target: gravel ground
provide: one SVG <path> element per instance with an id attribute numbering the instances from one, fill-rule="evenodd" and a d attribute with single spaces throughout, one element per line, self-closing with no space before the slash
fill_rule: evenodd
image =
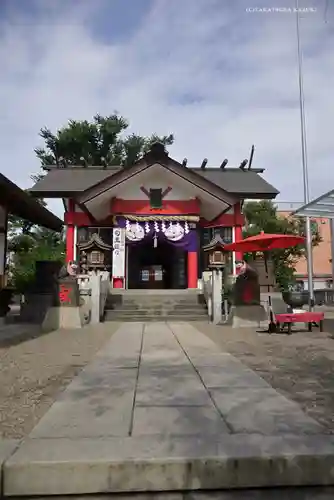
<path id="1" fill-rule="evenodd" d="M 326 432 L 334 434 L 334 335 L 327 333 L 321 333 L 315 328 L 312 333 L 304 331 L 295 332 L 291 335 L 260 333 L 246 329 L 233 329 L 228 327 L 216 326 L 196 322 L 192 324 L 208 336 L 223 350 L 229 352 L 238 358 L 246 365 L 255 371 L 282 394 L 298 403 L 304 411 L 324 425 Z"/>
<path id="2" fill-rule="evenodd" d="M 12 343 L 7 340 L 0 341 L 0 365 L 1 369 L 0 400 L 0 437 L 20 439 L 29 433 L 62 391 L 79 371 L 88 363 L 110 338 L 119 326 L 116 322 L 100 324 L 97 328 L 86 327 L 75 331 L 58 331 L 43 335 L 27 335 L 25 339 L 14 339 Z M 230 352 L 265 379 L 276 389 L 289 398 L 296 401 L 306 412 L 323 424 L 329 433 L 334 433 L 334 339 L 332 334 L 320 333 L 315 329 L 313 333 L 299 332 L 292 335 L 270 335 L 249 330 L 214 326 L 196 321 L 193 325 L 213 340 L 222 350 Z"/>
<path id="3" fill-rule="evenodd" d="M 97 325 L 94 330 L 90 327 L 86 327 L 79 330 L 61 330 L 42 335 L 27 334 L 26 340 L 14 338 L 12 343 L 7 339 L 0 342 L 0 438 L 12 438 L 19 439 L 30 433 L 33 428 L 62 391 L 78 373 L 94 356 L 110 338 L 119 326 L 119 323 L 114 322 Z"/>

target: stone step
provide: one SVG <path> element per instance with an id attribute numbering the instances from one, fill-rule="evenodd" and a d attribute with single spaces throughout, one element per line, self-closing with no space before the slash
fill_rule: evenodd
<path id="1" fill-rule="evenodd" d="M 172 322 L 185 321 L 206 321 L 208 317 L 207 315 L 194 315 L 190 316 L 180 315 L 170 315 L 172 314 L 164 315 L 154 315 L 146 314 L 148 315 L 141 314 L 129 316 L 124 315 L 119 313 L 117 314 L 113 312 L 106 312 L 104 320 L 105 322 L 109 321 L 132 322 L 143 322 L 141 321 L 150 322 L 163 322 L 168 321 Z"/>
<path id="2" fill-rule="evenodd" d="M 334 438 L 330 436 L 279 436 L 207 434 L 203 432 L 201 436 L 191 437 L 156 436 L 114 437 L 39 439 L 27 439 L 3 465 L 3 497 L 46 497 L 53 495 L 123 494 L 124 499 L 137 492 L 187 492 L 206 491 L 206 495 L 202 494 L 201 499 L 224 498 L 214 495 L 214 490 L 222 489 L 239 491 L 243 488 L 261 488 L 333 485 Z M 305 499 L 318 497 L 288 496 L 274 496 L 274 498 Z M 259 497 L 245 495 L 239 498 L 248 499 Z M 230 490 L 228 498 L 234 498 Z M 320 496 L 321 500 L 332 497 Z M 146 498 L 158 498 L 153 495 Z"/>
<path id="3" fill-rule="evenodd" d="M 163 300 L 162 300 L 158 297 L 154 298 L 149 296 L 147 297 L 143 296 L 142 298 L 138 298 L 137 300 L 126 300 L 118 301 L 114 300 L 111 298 L 107 298 L 107 302 L 111 304 L 140 304 L 144 303 L 165 304 L 181 304 L 179 305 L 185 304 L 196 305 L 194 304 L 202 303 L 204 303 L 198 300 Z"/>
<path id="4" fill-rule="evenodd" d="M 193 309 L 189 308 L 182 308 L 178 309 L 174 308 L 162 307 L 157 308 L 153 307 L 149 308 L 150 307 L 144 308 L 124 308 L 120 307 L 112 309 L 106 308 L 105 307 L 105 311 L 107 311 L 124 314 L 124 315 L 143 314 L 155 314 L 159 315 L 164 314 L 175 314 L 188 315 L 190 316 L 194 314 L 207 314 L 206 308 L 198 307 Z"/>
<path id="5" fill-rule="evenodd" d="M 205 307 L 204 304 L 199 303 L 185 302 L 181 303 L 169 302 L 165 302 L 145 301 L 134 303 L 130 302 L 122 303 L 114 303 L 107 301 L 106 304 L 106 309 L 119 309 L 126 310 L 149 309 L 153 308 L 158 309 L 164 308 L 162 309 L 170 309 L 168 310 L 176 309 L 180 310 L 184 309 L 195 310 L 199 308 Z"/>

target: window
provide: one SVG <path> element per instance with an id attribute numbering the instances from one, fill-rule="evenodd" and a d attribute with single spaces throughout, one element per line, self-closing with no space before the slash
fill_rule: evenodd
<path id="1" fill-rule="evenodd" d="M 102 252 L 93 250 L 95 251 L 92 251 L 89 256 L 90 263 L 94 265 L 99 265 L 104 263 L 104 255 Z"/>
<path id="2" fill-rule="evenodd" d="M 162 189 L 150 189 L 150 204 L 151 208 L 162 208 Z"/>

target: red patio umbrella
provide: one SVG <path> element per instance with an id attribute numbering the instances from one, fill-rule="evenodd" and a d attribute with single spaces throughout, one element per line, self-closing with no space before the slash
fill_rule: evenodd
<path id="1" fill-rule="evenodd" d="M 229 244 L 224 247 L 224 250 L 230 251 L 253 252 L 264 252 L 279 249 L 283 249 L 295 246 L 301 244 L 305 242 L 305 238 L 301 236 L 296 235 L 284 234 L 272 234 L 261 232 L 260 234 L 253 236 L 248 237 L 242 240 Z"/>

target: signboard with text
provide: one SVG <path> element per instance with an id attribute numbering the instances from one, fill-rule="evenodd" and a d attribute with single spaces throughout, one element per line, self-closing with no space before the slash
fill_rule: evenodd
<path id="1" fill-rule="evenodd" d="M 112 271 L 112 278 L 124 278 L 125 274 L 125 229 L 121 228 L 113 228 L 113 248 Z"/>

